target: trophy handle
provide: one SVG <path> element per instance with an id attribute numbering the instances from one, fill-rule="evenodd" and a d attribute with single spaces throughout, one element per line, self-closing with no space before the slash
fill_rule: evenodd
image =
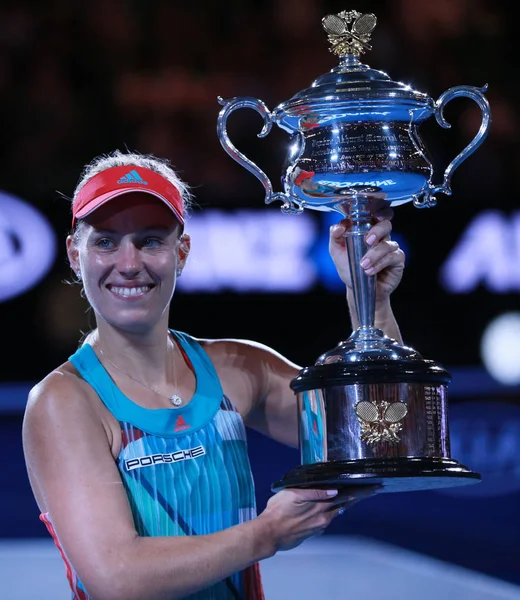
<path id="1" fill-rule="evenodd" d="M 271 182 L 265 172 L 261 169 L 234 146 L 229 137 L 227 131 L 227 120 L 230 114 L 236 110 L 242 108 L 252 108 L 261 115 L 264 121 L 263 127 L 258 137 L 262 138 L 266 136 L 270 133 L 273 122 L 273 116 L 263 101 L 252 97 L 236 97 L 226 100 L 218 96 L 218 101 L 223 107 L 220 111 L 217 122 L 217 135 L 222 146 L 229 156 L 259 179 L 263 186 L 265 191 L 265 203 L 269 204 L 274 201 L 281 201 L 283 204 L 281 208 L 282 212 L 287 213 L 294 214 L 302 212 L 303 208 L 297 205 L 289 195 L 284 193 L 274 193 Z"/>
<path id="2" fill-rule="evenodd" d="M 486 83 L 483 87 L 479 88 L 471 86 L 459 86 L 448 89 L 439 97 L 435 104 L 434 113 L 438 124 L 445 128 L 450 128 L 451 126 L 445 119 L 443 113 L 444 109 L 448 102 L 457 97 L 467 97 L 475 101 L 480 107 L 482 114 L 482 120 L 479 130 L 473 139 L 466 147 L 463 151 L 458 154 L 454 160 L 453 159 L 444 172 L 444 179 L 442 185 L 430 188 L 427 192 L 427 199 L 420 204 L 424 206 L 430 206 L 435 204 L 434 193 L 441 192 L 451 196 L 451 178 L 455 169 L 479 147 L 486 137 L 491 123 L 490 110 L 489 102 L 485 97 L 483 93 L 487 90 L 488 86 Z"/>

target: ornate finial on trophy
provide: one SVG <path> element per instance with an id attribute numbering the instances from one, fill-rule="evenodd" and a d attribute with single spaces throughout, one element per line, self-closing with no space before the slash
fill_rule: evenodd
<path id="1" fill-rule="evenodd" d="M 351 11 L 342 11 L 336 15 L 332 14 L 325 16 L 322 20 L 322 25 L 328 36 L 328 40 L 332 45 L 330 51 L 340 57 L 350 54 L 359 56 L 367 50 L 371 50 L 369 43 L 371 34 L 375 27 L 377 22 L 376 16 L 371 13 L 363 14 L 353 10 Z"/>

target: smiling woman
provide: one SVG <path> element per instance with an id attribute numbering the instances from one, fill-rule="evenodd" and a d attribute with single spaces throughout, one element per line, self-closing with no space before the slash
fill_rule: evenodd
<path id="1" fill-rule="evenodd" d="M 181 233 L 183 225 L 169 206 L 148 193 L 131 191 L 115 197 L 108 203 L 103 203 L 93 212 L 86 216 L 67 241 L 68 256 L 72 269 L 81 276 L 88 301 L 95 311 L 98 328 L 103 326 L 100 322 L 108 322 L 119 329 L 126 321 L 126 327 L 135 331 L 148 328 L 159 322 L 171 299 L 177 274 L 181 272 L 189 252 L 189 237 Z"/>
<path id="2" fill-rule="evenodd" d="M 77 351 L 31 390 L 23 424 L 23 444 L 30 482 L 44 522 L 66 562 L 69 582 L 75 599 L 157 599 L 186 597 L 209 600 L 259 600 L 263 597 L 258 562 L 322 532 L 346 507 L 377 492 L 373 485 L 344 490 L 288 489 L 275 494 L 257 517 L 254 486 L 247 453 L 246 425 L 283 443 L 298 445 L 296 398 L 289 385 L 300 368 L 269 348 L 249 340 L 199 339 L 168 327 L 170 305 L 177 279 L 187 263 L 191 240 L 183 230 L 191 198 L 189 189 L 165 161 L 149 156 L 116 152 L 95 160 L 83 173 L 72 200 L 72 230 L 66 241 L 68 257 L 95 315 L 96 328 L 86 335 Z M 363 260 L 364 269 L 383 276 L 376 287 L 377 303 L 376 325 L 395 338 L 400 338 L 389 300 L 402 275 L 404 255 L 390 239 L 391 222 L 382 219 L 370 229 L 371 244 Z M 338 272 L 349 290 L 351 286 L 343 223 L 331 228 L 330 251 Z M 349 293 L 353 322 L 357 319 Z"/>

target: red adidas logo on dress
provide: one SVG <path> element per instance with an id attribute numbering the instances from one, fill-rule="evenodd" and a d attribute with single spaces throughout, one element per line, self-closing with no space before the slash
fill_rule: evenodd
<path id="1" fill-rule="evenodd" d="M 174 431 L 177 432 L 187 429 L 189 429 L 191 426 L 185 422 L 184 418 L 180 415 L 179 415 L 175 423 L 174 427 Z"/>

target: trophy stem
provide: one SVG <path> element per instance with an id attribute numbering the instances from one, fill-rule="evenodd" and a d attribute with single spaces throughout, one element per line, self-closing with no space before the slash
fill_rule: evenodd
<path id="1" fill-rule="evenodd" d="M 365 239 L 367 233 L 371 227 L 371 213 L 370 209 L 371 197 L 363 194 L 353 194 L 348 201 L 342 204 L 342 211 L 349 220 L 350 226 L 345 235 L 349 259 L 349 263 L 355 307 L 359 323 L 358 333 L 362 336 L 372 337 L 374 333 L 376 277 L 367 275 L 360 263 L 368 248 Z"/>

